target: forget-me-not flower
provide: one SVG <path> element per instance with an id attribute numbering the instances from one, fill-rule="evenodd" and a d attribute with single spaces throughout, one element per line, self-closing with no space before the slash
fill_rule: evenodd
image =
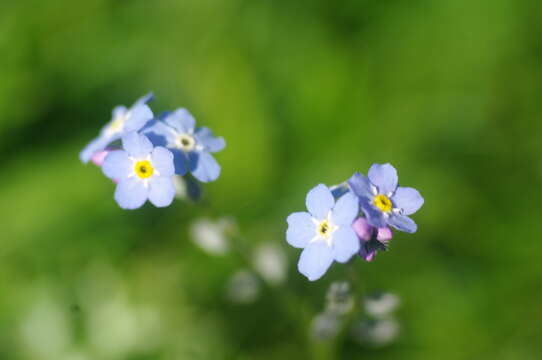
<path id="1" fill-rule="evenodd" d="M 122 209 L 135 209 L 141 207 L 148 200 L 157 207 L 169 206 L 173 201 L 175 194 L 175 189 L 173 181 L 174 172 L 173 155 L 169 150 L 163 147 L 154 147 L 148 138 L 135 132 L 130 132 L 122 137 L 122 143 L 124 150 L 111 151 L 106 157 L 102 165 L 102 169 L 105 175 L 117 182 L 115 194 L 115 199 Z"/>
<path id="2" fill-rule="evenodd" d="M 309 191 L 306 198 L 306 206 L 309 212 L 297 212 L 292 214 L 287 218 L 288 226 L 286 237 L 289 244 L 297 248 L 303 248 L 297 269 L 310 280 L 314 281 L 322 277 L 334 261 L 345 263 L 360 250 L 360 243 L 352 227 L 352 223 L 359 213 L 358 199 L 350 192 L 345 194 L 336 202 L 328 186 L 321 184 Z"/>
<path id="3" fill-rule="evenodd" d="M 391 164 L 373 164 L 370 169 L 367 177 L 357 173 L 352 176 L 348 182 L 351 189 L 360 198 L 360 205 L 370 225 L 379 228 L 385 227 L 389 225 L 401 231 L 412 233 L 416 232 L 417 226 L 415 222 L 407 216 L 416 212 L 424 204 L 424 199 L 416 189 L 407 187 L 402 187 L 398 186 L 398 178 L 396 170 Z"/>
<path id="4" fill-rule="evenodd" d="M 156 145 L 165 146 L 174 153 L 175 170 L 177 174 L 183 175 L 189 172 L 197 179 L 202 182 L 210 182 L 216 180 L 220 174 L 221 168 L 211 153 L 220 152 L 225 146 L 225 140 L 221 137 L 215 137 L 209 128 L 205 127 L 196 128 L 196 123 L 194 117 L 185 109 L 181 108 L 163 115 L 160 120 L 156 121 L 144 131 Z"/>
<path id="5" fill-rule="evenodd" d="M 96 153 L 103 150 L 114 141 L 118 140 L 125 134 L 132 131 L 137 131 L 144 127 L 153 117 L 153 112 L 146 103 L 153 99 L 153 94 L 149 93 L 136 101 L 129 109 L 124 106 L 118 106 L 113 109 L 111 121 L 102 128 L 98 137 L 91 141 L 80 153 L 80 158 L 82 162 L 87 163 L 92 157 Z"/>

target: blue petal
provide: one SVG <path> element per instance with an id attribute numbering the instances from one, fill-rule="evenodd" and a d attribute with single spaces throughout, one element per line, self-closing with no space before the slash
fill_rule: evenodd
<path id="1" fill-rule="evenodd" d="M 153 167 L 160 173 L 160 176 L 170 177 L 174 175 L 175 171 L 173 159 L 173 154 L 169 150 L 164 147 L 156 147 L 153 151 L 151 156 L 152 162 Z"/>
<path id="2" fill-rule="evenodd" d="M 306 197 L 306 206 L 310 213 L 316 218 L 321 220 L 322 219 L 327 218 L 328 212 L 331 210 L 335 203 L 333 196 L 331 192 L 328 187 L 323 184 L 320 184 L 310 190 Z"/>
<path id="3" fill-rule="evenodd" d="M 172 132 L 172 128 L 161 121 L 155 120 L 151 120 L 141 131 L 141 133 L 148 137 L 154 146 L 162 146 L 167 147 L 168 144 L 174 142 L 174 135 Z"/>
<path id="4" fill-rule="evenodd" d="M 188 154 L 187 154 L 183 151 L 179 149 L 170 149 L 174 156 L 174 162 L 175 174 L 183 176 L 184 175 L 188 172 L 189 163 Z"/>
<path id="5" fill-rule="evenodd" d="M 83 163 L 87 163 L 92 157 L 96 152 L 104 150 L 114 139 L 106 136 L 101 135 L 93 140 L 81 151 L 79 155 L 80 159 Z"/>
<path id="6" fill-rule="evenodd" d="M 212 155 L 206 152 L 191 152 L 188 154 L 190 163 L 190 170 L 193 176 L 197 179 L 202 182 L 210 182 L 215 180 L 219 177 L 221 170 L 220 165 L 216 161 Z"/>
<path id="7" fill-rule="evenodd" d="M 165 122 L 176 130 L 181 133 L 192 133 L 195 128 L 195 120 L 193 116 L 185 109 L 181 108 L 167 115 L 164 120 Z"/>
<path id="8" fill-rule="evenodd" d="M 348 184 L 354 193 L 356 195 L 361 198 L 369 199 L 373 197 L 371 190 L 371 184 L 368 178 L 363 175 L 359 173 L 356 173 L 348 180 Z"/>
<path id="9" fill-rule="evenodd" d="M 153 150 L 153 146 L 149 139 L 145 136 L 139 134 L 135 132 L 130 132 L 123 136 L 122 139 L 123 148 L 127 151 L 130 156 L 138 158 L 145 157 Z"/>
<path id="10" fill-rule="evenodd" d="M 349 188 L 347 183 L 343 183 L 341 184 L 340 184 L 330 187 L 330 190 L 335 199 L 337 199 L 341 197 L 345 194 L 349 192 L 350 192 L 350 188 Z"/>
<path id="11" fill-rule="evenodd" d="M 212 152 L 218 152 L 225 148 L 225 140 L 221 137 L 216 137 L 212 134 L 211 130 L 205 127 L 201 127 L 196 130 L 195 136 L 198 142 L 204 146 L 207 151 Z"/>
<path id="12" fill-rule="evenodd" d="M 144 204 L 147 199 L 148 193 L 148 189 L 144 186 L 143 182 L 134 178 L 129 178 L 122 181 L 117 185 L 115 193 L 115 199 L 121 208 L 126 209 L 136 209 L 140 207 Z"/>
<path id="13" fill-rule="evenodd" d="M 169 111 L 164 111 L 158 115 L 157 119 L 161 121 L 166 121 L 164 120 L 174 112 L 172 111 L 171 111 L 167 110 Z"/>
<path id="14" fill-rule="evenodd" d="M 149 194 L 148 194 L 150 202 L 157 207 L 164 207 L 169 206 L 172 202 L 175 196 L 175 189 L 172 177 L 155 176 L 151 179 L 149 183 Z"/>
<path id="15" fill-rule="evenodd" d="M 385 220 L 384 215 L 381 211 L 372 206 L 369 200 L 361 200 L 360 202 L 361 208 L 369 224 L 374 227 L 383 227 L 387 225 Z"/>
<path id="16" fill-rule="evenodd" d="M 415 222 L 407 216 L 403 215 L 396 214 L 392 214 L 387 220 L 387 223 L 391 226 L 397 229 L 397 230 L 409 233 L 415 233 L 417 230 L 417 226 Z"/>
<path id="17" fill-rule="evenodd" d="M 311 239 L 315 237 L 315 225 L 310 214 L 306 212 L 296 212 L 289 215 L 287 219 L 288 227 L 286 234 L 286 239 L 289 244 L 294 247 L 298 248 L 302 248 L 306 247 Z"/>
<path id="18" fill-rule="evenodd" d="M 134 105 L 136 106 L 129 110 L 128 117 L 125 122 L 124 127 L 124 132 L 137 131 L 144 127 L 148 121 L 152 120 L 154 116 L 151 109 L 145 104 Z"/>
<path id="19" fill-rule="evenodd" d="M 117 181 L 121 181 L 128 178 L 129 174 L 134 172 L 133 164 L 132 160 L 130 160 L 127 152 L 122 150 L 116 150 L 110 152 L 106 157 L 102 165 L 102 171 L 108 178 L 113 179 Z"/>
<path id="20" fill-rule="evenodd" d="M 343 263 L 347 262 L 348 260 L 360 250 L 360 242 L 354 231 L 351 226 L 342 226 L 333 233 L 333 258 L 337 261 Z"/>
<path id="21" fill-rule="evenodd" d="M 416 212 L 424 204 L 424 200 L 420 193 L 416 189 L 407 187 L 398 187 L 392 199 L 394 203 L 398 208 L 402 209 L 405 215 L 410 215 Z"/>
<path id="22" fill-rule="evenodd" d="M 359 213 L 359 199 L 355 195 L 350 192 L 348 192 L 339 199 L 335 205 L 332 212 L 332 216 L 333 220 L 336 224 L 343 225 L 351 225 Z"/>
<path id="23" fill-rule="evenodd" d="M 311 281 L 315 281 L 323 276 L 333 262 L 333 257 L 331 249 L 322 241 L 317 241 L 309 244 L 302 252 L 298 264 L 298 268 L 299 272 L 306 276 Z"/>
<path id="24" fill-rule="evenodd" d="M 193 201 L 197 201 L 201 199 L 202 193 L 202 187 L 198 181 L 195 178 L 191 177 L 187 177 L 184 179 L 186 186 L 186 195 L 189 199 Z"/>
<path id="25" fill-rule="evenodd" d="M 369 170 L 368 175 L 369 179 L 371 183 L 378 187 L 379 193 L 382 194 L 388 195 L 394 192 L 397 187 L 398 181 L 397 171 L 391 164 L 387 163 L 388 164 L 373 164 Z"/>

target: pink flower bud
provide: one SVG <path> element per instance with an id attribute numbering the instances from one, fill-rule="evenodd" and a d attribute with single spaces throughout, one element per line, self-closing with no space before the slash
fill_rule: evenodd
<path id="1" fill-rule="evenodd" d="M 91 160 L 96 166 L 101 167 L 103 163 L 105 158 L 107 155 L 111 150 L 107 149 L 101 151 L 99 151 L 93 154 L 91 158 Z"/>
<path id="2" fill-rule="evenodd" d="M 381 242 L 385 244 L 386 244 L 392 239 L 393 235 L 392 230 L 388 227 L 377 228 L 377 234 L 376 239 Z"/>
<path id="3" fill-rule="evenodd" d="M 372 236 L 374 228 L 370 226 L 365 218 L 361 217 L 360 217 L 356 219 L 352 225 L 352 227 L 355 232 L 360 239 L 366 242 L 370 240 Z"/>

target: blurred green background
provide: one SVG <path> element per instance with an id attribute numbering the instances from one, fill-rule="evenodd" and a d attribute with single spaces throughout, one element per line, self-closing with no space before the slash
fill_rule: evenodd
<path id="1" fill-rule="evenodd" d="M 0 198 L 0 359 L 75 360 L 100 359 L 150 360 L 155 359 L 538 359 L 542 356 L 542 241 L 542 190 L 542 107 L 542 3 L 538 1 L 498 0 L 400 0 L 288 1 L 284 0 L 72 1 L 5 0 L 0 3 L 0 150 L 2 156 Z M 337 184 L 356 171 L 366 172 L 372 162 L 390 162 L 397 167 L 402 185 L 418 187 L 427 202 L 414 218 L 420 227 L 417 235 L 396 234 L 390 250 L 369 264 L 358 259 L 352 264 L 363 289 L 392 291 L 402 299 L 397 316 L 403 331 L 393 344 L 377 349 L 359 345 L 347 337 L 322 343 L 312 341 L 308 330 L 312 317 L 323 309 L 325 291 L 332 281 L 344 278 L 346 266 L 335 265 L 322 280 L 310 284 L 295 269 L 299 251 L 285 245 L 285 218 L 290 212 L 303 210 L 305 193 L 318 183 Z M 185 107 L 227 141 L 227 148 L 216 156 L 223 168 L 219 181 L 205 186 L 202 203 L 179 201 L 165 210 L 148 205 L 137 211 L 122 211 L 113 200 L 114 187 L 95 166 L 80 164 L 77 153 L 96 135 L 116 104 L 128 105 L 149 90 L 155 91 L 154 112 Z M 284 283 L 262 285 L 255 300 L 246 305 L 229 302 L 224 291 L 236 270 L 249 267 L 253 249 L 263 243 L 279 245 L 288 255 L 288 274 Z M 190 225 L 202 217 L 215 220 L 227 216 L 235 220 L 242 239 L 241 253 L 211 256 L 191 241 Z"/>

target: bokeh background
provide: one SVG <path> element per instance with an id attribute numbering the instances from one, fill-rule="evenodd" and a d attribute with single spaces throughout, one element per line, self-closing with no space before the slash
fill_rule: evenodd
<path id="1" fill-rule="evenodd" d="M 498 0 L 320 0 L 172 0 L 10 1 L 0 2 L 0 240 L 0 358 L 8 360 L 169 359 L 539 359 L 542 355 L 542 241 L 542 156 L 542 3 L 538 1 Z M 303 209 L 306 191 L 321 182 L 331 185 L 344 181 L 355 171 L 365 172 L 373 162 L 390 162 L 397 167 L 402 185 L 418 187 L 427 202 L 415 217 L 420 229 L 415 235 L 396 234 L 390 250 L 369 264 L 357 259 L 351 265 L 363 291 L 380 290 L 392 292 L 402 300 L 397 316 L 402 332 L 393 343 L 381 347 L 362 346 L 347 336 L 317 342 L 308 334 L 312 318 L 323 309 L 328 284 L 346 277 L 346 266 L 335 265 L 322 280 L 310 284 L 295 269 L 299 251 L 285 244 L 286 215 Z M 205 186 L 201 203 L 180 200 L 165 210 L 148 205 L 137 211 L 121 211 L 113 200 L 114 187 L 95 166 L 80 164 L 77 153 L 96 135 L 116 104 L 129 104 L 151 89 L 155 93 L 154 112 L 186 106 L 202 123 L 227 139 L 227 148 L 216 156 L 224 169 L 219 181 Z M 262 244 L 284 252 L 287 273 L 277 281 L 238 277 L 241 288 L 232 287 L 232 276 L 253 272 L 254 251 Z M 235 243 L 212 253 L 194 243 L 194 222 L 227 221 L 238 235 Z"/>

